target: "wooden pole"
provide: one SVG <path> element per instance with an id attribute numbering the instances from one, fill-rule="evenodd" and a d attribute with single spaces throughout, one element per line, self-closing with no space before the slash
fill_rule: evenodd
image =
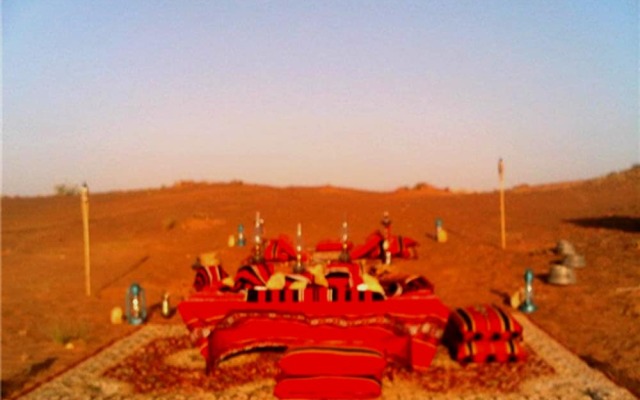
<path id="1" fill-rule="evenodd" d="M 84 257 L 85 279 L 86 295 L 91 297 L 91 281 L 90 277 L 91 273 L 90 260 L 90 251 L 89 228 L 89 207 L 88 188 L 85 182 L 81 189 L 81 203 L 83 224 L 84 244 Z"/>
<path id="2" fill-rule="evenodd" d="M 498 168 L 500 183 L 500 211 L 501 233 L 501 245 L 502 249 L 506 249 L 506 245 L 505 210 L 504 185 L 504 164 L 502 158 L 499 158 Z"/>

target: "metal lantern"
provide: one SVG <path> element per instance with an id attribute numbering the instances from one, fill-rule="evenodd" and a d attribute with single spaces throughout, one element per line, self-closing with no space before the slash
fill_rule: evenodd
<path id="1" fill-rule="evenodd" d="M 239 247 L 244 247 L 246 243 L 246 240 L 244 234 L 244 228 L 243 224 L 239 224 L 238 227 L 238 238 L 236 244 Z"/>
<path id="2" fill-rule="evenodd" d="M 582 268 L 586 266 L 585 258 L 583 255 L 575 254 L 570 254 L 566 255 L 563 261 L 563 265 L 573 268 Z"/>
<path id="3" fill-rule="evenodd" d="M 558 242 L 555 250 L 557 254 L 564 256 L 577 254 L 576 253 L 574 246 L 568 241 L 563 239 Z"/>
<path id="4" fill-rule="evenodd" d="M 551 268 L 548 278 L 548 282 L 555 285 L 571 285 L 576 283 L 576 276 L 574 268 L 564 265 L 558 264 L 554 264 Z"/>
<path id="5" fill-rule="evenodd" d="M 147 315 L 146 298 L 144 289 L 137 283 L 133 283 L 128 289 L 126 299 L 126 318 L 131 325 L 141 325 L 146 319 Z"/>
<path id="6" fill-rule="evenodd" d="M 533 283 L 534 275 L 532 269 L 526 269 L 524 276 L 525 284 L 524 301 L 519 308 L 521 312 L 527 313 L 531 313 L 537 310 L 537 306 L 533 303 Z"/>

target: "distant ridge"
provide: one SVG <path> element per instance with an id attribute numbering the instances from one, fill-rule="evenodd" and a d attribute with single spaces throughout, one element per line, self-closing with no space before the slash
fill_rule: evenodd
<path id="1" fill-rule="evenodd" d="M 522 193 L 538 191 L 549 191 L 573 188 L 584 186 L 600 186 L 604 184 L 608 184 L 638 182 L 640 185 L 640 164 L 636 164 L 631 167 L 624 170 L 612 172 L 602 176 L 580 180 L 560 182 L 541 184 L 536 185 L 520 184 L 514 186 L 511 190 L 518 193 Z"/>

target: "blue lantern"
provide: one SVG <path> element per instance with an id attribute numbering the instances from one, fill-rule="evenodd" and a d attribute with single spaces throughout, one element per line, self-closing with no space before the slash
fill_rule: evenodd
<path id="1" fill-rule="evenodd" d="M 137 283 L 133 283 L 128 289 L 126 301 L 126 318 L 131 325 L 141 325 L 146 319 L 147 315 L 146 298 L 144 289 Z"/>
<path id="2" fill-rule="evenodd" d="M 532 269 L 526 269 L 524 276 L 525 284 L 524 302 L 519 307 L 520 311 L 527 313 L 531 313 L 537 310 L 537 306 L 533 303 L 533 285 L 534 275 Z"/>
<path id="3" fill-rule="evenodd" d="M 238 247 L 244 247 L 246 242 L 246 240 L 244 234 L 244 228 L 243 224 L 239 224 L 238 227 L 238 238 L 237 243 L 236 241 Z"/>

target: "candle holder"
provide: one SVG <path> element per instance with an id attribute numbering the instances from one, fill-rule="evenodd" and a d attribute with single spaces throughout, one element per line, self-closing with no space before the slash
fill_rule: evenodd
<path id="1" fill-rule="evenodd" d="M 344 262 L 350 262 L 351 260 L 350 255 L 348 249 L 348 224 L 345 220 L 342 224 L 341 233 L 341 239 L 342 249 L 340 254 L 338 258 L 339 261 Z"/>
<path id="2" fill-rule="evenodd" d="M 520 305 L 519 310 L 525 313 L 531 313 L 537 310 L 538 307 L 534 304 L 533 299 L 533 283 L 534 275 L 532 269 L 526 269 L 524 275 L 525 285 L 524 298 L 524 302 Z"/>
<path id="3" fill-rule="evenodd" d="M 299 222 L 297 226 L 296 243 L 295 249 L 296 251 L 296 262 L 293 269 L 293 273 L 302 273 L 305 269 L 302 260 L 302 253 L 303 245 L 302 232 L 302 228 Z"/>
<path id="4" fill-rule="evenodd" d="M 133 283 L 129 288 L 127 292 L 126 303 L 126 313 L 127 321 L 132 325 L 139 325 L 146 321 L 147 315 L 146 298 L 144 289 L 137 283 Z"/>
<path id="5" fill-rule="evenodd" d="M 383 261 L 385 265 L 391 265 L 391 253 L 390 249 L 391 235 L 391 220 L 387 211 L 385 211 L 382 218 L 381 223 L 385 229 L 385 238 L 382 244 L 384 254 L 383 255 Z"/>
<path id="6" fill-rule="evenodd" d="M 264 220 L 260 218 L 260 212 L 256 213 L 256 218 L 254 232 L 254 260 L 257 264 L 264 260 L 263 253 L 263 244 L 264 224 Z"/>
<path id="7" fill-rule="evenodd" d="M 167 292 L 165 292 L 162 297 L 161 306 L 161 313 L 164 318 L 170 318 L 172 314 L 171 307 L 169 299 L 171 295 Z"/>

